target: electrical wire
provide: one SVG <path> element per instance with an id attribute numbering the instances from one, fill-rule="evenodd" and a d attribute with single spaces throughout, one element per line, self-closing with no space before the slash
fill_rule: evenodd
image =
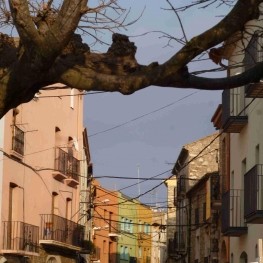
<path id="1" fill-rule="evenodd" d="M 185 168 L 191 163 L 198 158 L 199 158 L 202 153 L 217 139 L 224 133 L 224 130 L 222 130 L 222 131 L 218 133 L 218 135 L 213 138 L 206 146 L 201 149 L 197 155 L 192 158 L 182 166 L 180 168 L 178 172 Z M 174 175 L 172 174 L 166 179 L 160 183 L 148 190 L 141 194 L 136 196 L 136 197 L 130 199 L 129 201 L 132 200 L 138 199 L 143 196 L 156 189 L 172 178 Z M 254 98 L 241 110 L 237 116 L 239 116 L 254 102 L 255 98 Z M 173 171 L 171 169 L 164 172 L 164 173 Z M 123 203 L 124 202 L 119 202 L 119 205 Z M 154 177 L 150 177 L 149 179 L 153 178 Z M 123 201 L 126 202 L 128 201 Z"/>
<path id="2" fill-rule="evenodd" d="M 195 91 L 173 102 L 159 108 L 144 114 L 134 118 L 130 120 L 117 125 L 107 129 L 94 133 L 88 136 L 89 138 L 100 134 L 105 133 L 112 130 L 122 127 L 128 124 L 138 120 L 152 114 L 167 108 L 172 106 L 177 103 L 201 91 Z"/>

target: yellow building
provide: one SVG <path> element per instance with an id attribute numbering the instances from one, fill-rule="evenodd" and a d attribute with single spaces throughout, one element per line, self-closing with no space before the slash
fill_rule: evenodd
<path id="1" fill-rule="evenodd" d="M 151 234 L 152 222 L 153 214 L 152 216 L 152 211 L 150 207 L 139 202 L 137 202 L 137 221 L 138 227 L 137 240 L 138 244 L 137 249 L 137 253 L 138 263 L 150 263 L 151 261 L 152 238 Z"/>

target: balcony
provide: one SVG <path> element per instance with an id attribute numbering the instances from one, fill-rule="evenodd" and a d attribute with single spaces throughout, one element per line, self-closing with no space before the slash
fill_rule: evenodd
<path id="1" fill-rule="evenodd" d="M 244 193 L 246 197 L 245 202 L 244 214 L 246 222 L 249 223 L 259 224 L 263 224 L 263 165 L 261 164 L 257 164 L 259 165 L 256 165 L 251 169 L 244 175 Z"/>
<path id="2" fill-rule="evenodd" d="M 78 251 L 81 249 L 83 243 L 84 233 L 84 226 L 78 224 L 72 221 L 62 217 L 52 214 L 42 214 L 41 216 L 40 239 L 40 243 L 45 245 L 52 246 L 61 247 L 65 249 L 73 250 Z"/>
<path id="3" fill-rule="evenodd" d="M 259 81 L 261 82 L 253 83 L 251 83 L 245 86 L 246 99 L 247 98 L 263 98 L 263 82 Z"/>
<path id="4" fill-rule="evenodd" d="M 245 104 L 245 99 L 242 93 L 241 88 L 235 88 L 237 89 L 228 90 L 224 90 L 222 94 L 222 122 L 223 128 L 226 133 L 240 133 L 243 128 L 247 123 L 248 122 L 248 118 L 247 113 L 243 111 Z"/>
<path id="5" fill-rule="evenodd" d="M 121 232 L 120 228 L 120 224 L 116 222 L 109 222 L 109 232 L 108 236 L 111 237 L 119 237 Z"/>
<path id="6" fill-rule="evenodd" d="M 67 152 L 60 148 L 56 148 L 55 157 L 55 172 L 53 172 L 53 177 L 57 180 L 62 181 L 64 180 L 69 186 L 74 187 L 78 185 L 79 183 L 80 165 L 80 161 L 78 160 L 74 157 L 68 154 Z"/>
<path id="7" fill-rule="evenodd" d="M 177 239 L 169 239 L 168 242 L 168 254 L 171 256 L 178 256 L 183 254 L 186 253 L 186 244 L 182 239 L 179 243 Z"/>
<path id="8" fill-rule="evenodd" d="M 244 191 L 239 189 L 230 189 L 230 190 L 223 194 L 222 197 L 222 207 L 224 207 L 224 209 L 222 209 L 222 231 L 223 235 L 228 236 L 240 236 L 246 233 L 247 233 L 247 228 L 244 221 L 244 213 L 243 209 L 244 205 Z"/>
<path id="9" fill-rule="evenodd" d="M 27 255 L 38 255 L 39 251 L 39 227 L 22 222 L 16 221 L 3 221 L 3 246 L 2 253 L 5 254 Z"/>

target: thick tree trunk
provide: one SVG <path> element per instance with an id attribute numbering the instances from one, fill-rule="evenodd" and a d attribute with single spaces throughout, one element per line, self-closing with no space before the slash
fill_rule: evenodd
<path id="1" fill-rule="evenodd" d="M 30 101 L 38 90 L 47 85 L 59 82 L 71 87 L 88 91 L 106 91 L 110 92 L 117 91 L 123 94 L 130 94 L 151 85 L 162 87 L 183 88 L 192 88 L 212 90 L 234 88 L 252 82 L 258 82 L 263 75 L 263 63 L 259 63 L 252 69 L 237 76 L 219 79 L 212 79 L 199 77 L 189 74 L 187 64 L 203 52 L 212 48 L 233 36 L 236 32 L 244 30 L 245 23 L 253 19 L 257 19 L 259 15 L 258 7 L 263 0 L 239 0 L 229 14 L 218 24 L 190 41 L 164 64 L 153 63 L 149 65 L 139 65 L 135 58 L 136 48 L 126 36 L 113 34 L 113 42 L 107 53 L 103 54 L 91 53 L 88 46 L 82 43 L 80 37 L 74 34 L 80 20 L 87 9 L 87 0 L 64 0 L 60 11 L 51 19 L 49 24 L 45 21 L 34 21 L 29 12 L 28 1 L 24 0 L 10 0 L 10 8 L 13 20 L 20 37 L 20 45 L 15 45 L 13 39 L 0 34 L 0 119 L 6 112 L 22 103 Z"/>

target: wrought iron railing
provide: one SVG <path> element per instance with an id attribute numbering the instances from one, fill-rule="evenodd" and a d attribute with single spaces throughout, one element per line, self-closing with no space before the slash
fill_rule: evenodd
<path id="1" fill-rule="evenodd" d="M 255 213 L 259 211 L 263 211 L 263 165 L 261 164 L 257 164 L 259 165 L 256 165 L 247 172 L 244 176 L 244 194 L 246 198 L 245 201 L 245 206 L 244 213 L 245 217 L 246 217 Z"/>
<path id="2" fill-rule="evenodd" d="M 52 240 L 56 241 L 61 242 L 75 246 L 82 247 L 84 236 L 84 226 L 83 226 L 65 218 L 52 214 L 42 214 L 41 216 L 40 237 L 41 240 Z"/>
<path id="3" fill-rule="evenodd" d="M 224 209 L 222 209 L 222 233 L 226 232 L 230 228 L 236 228 L 245 227 L 244 216 L 244 191 L 239 189 L 230 189 L 230 190 L 223 194 L 222 197 L 222 207 L 224 207 Z"/>
<path id="4" fill-rule="evenodd" d="M 243 92 L 244 94 L 244 89 L 240 87 L 232 90 L 224 90 L 222 94 L 222 103 L 223 107 L 222 116 L 222 120 L 223 126 L 233 117 L 237 118 L 242 118 L 247 117 L 247 114 L 245 110 L 243 110 L 245 106 L 245 98 Z"/>
<path id="5" fill-rule="evenodd" d="M 24 251 L 38 253 L 39 249 L 39 227 L 33 225 L 18 221 L 4 221 L 3 224 L 3 249 L 5 250 L 16 251 Z"/>
<path id="6" fill-rule="evenodd" d="M 75 181 L 79 181 L 80 167 L 80 161 L 74 157 L 69 155 L 67 152 L 60 148 L 56 148 L 55 157 L 55 169 L 62 173 L 70 178 L 74 179 Z"/>

